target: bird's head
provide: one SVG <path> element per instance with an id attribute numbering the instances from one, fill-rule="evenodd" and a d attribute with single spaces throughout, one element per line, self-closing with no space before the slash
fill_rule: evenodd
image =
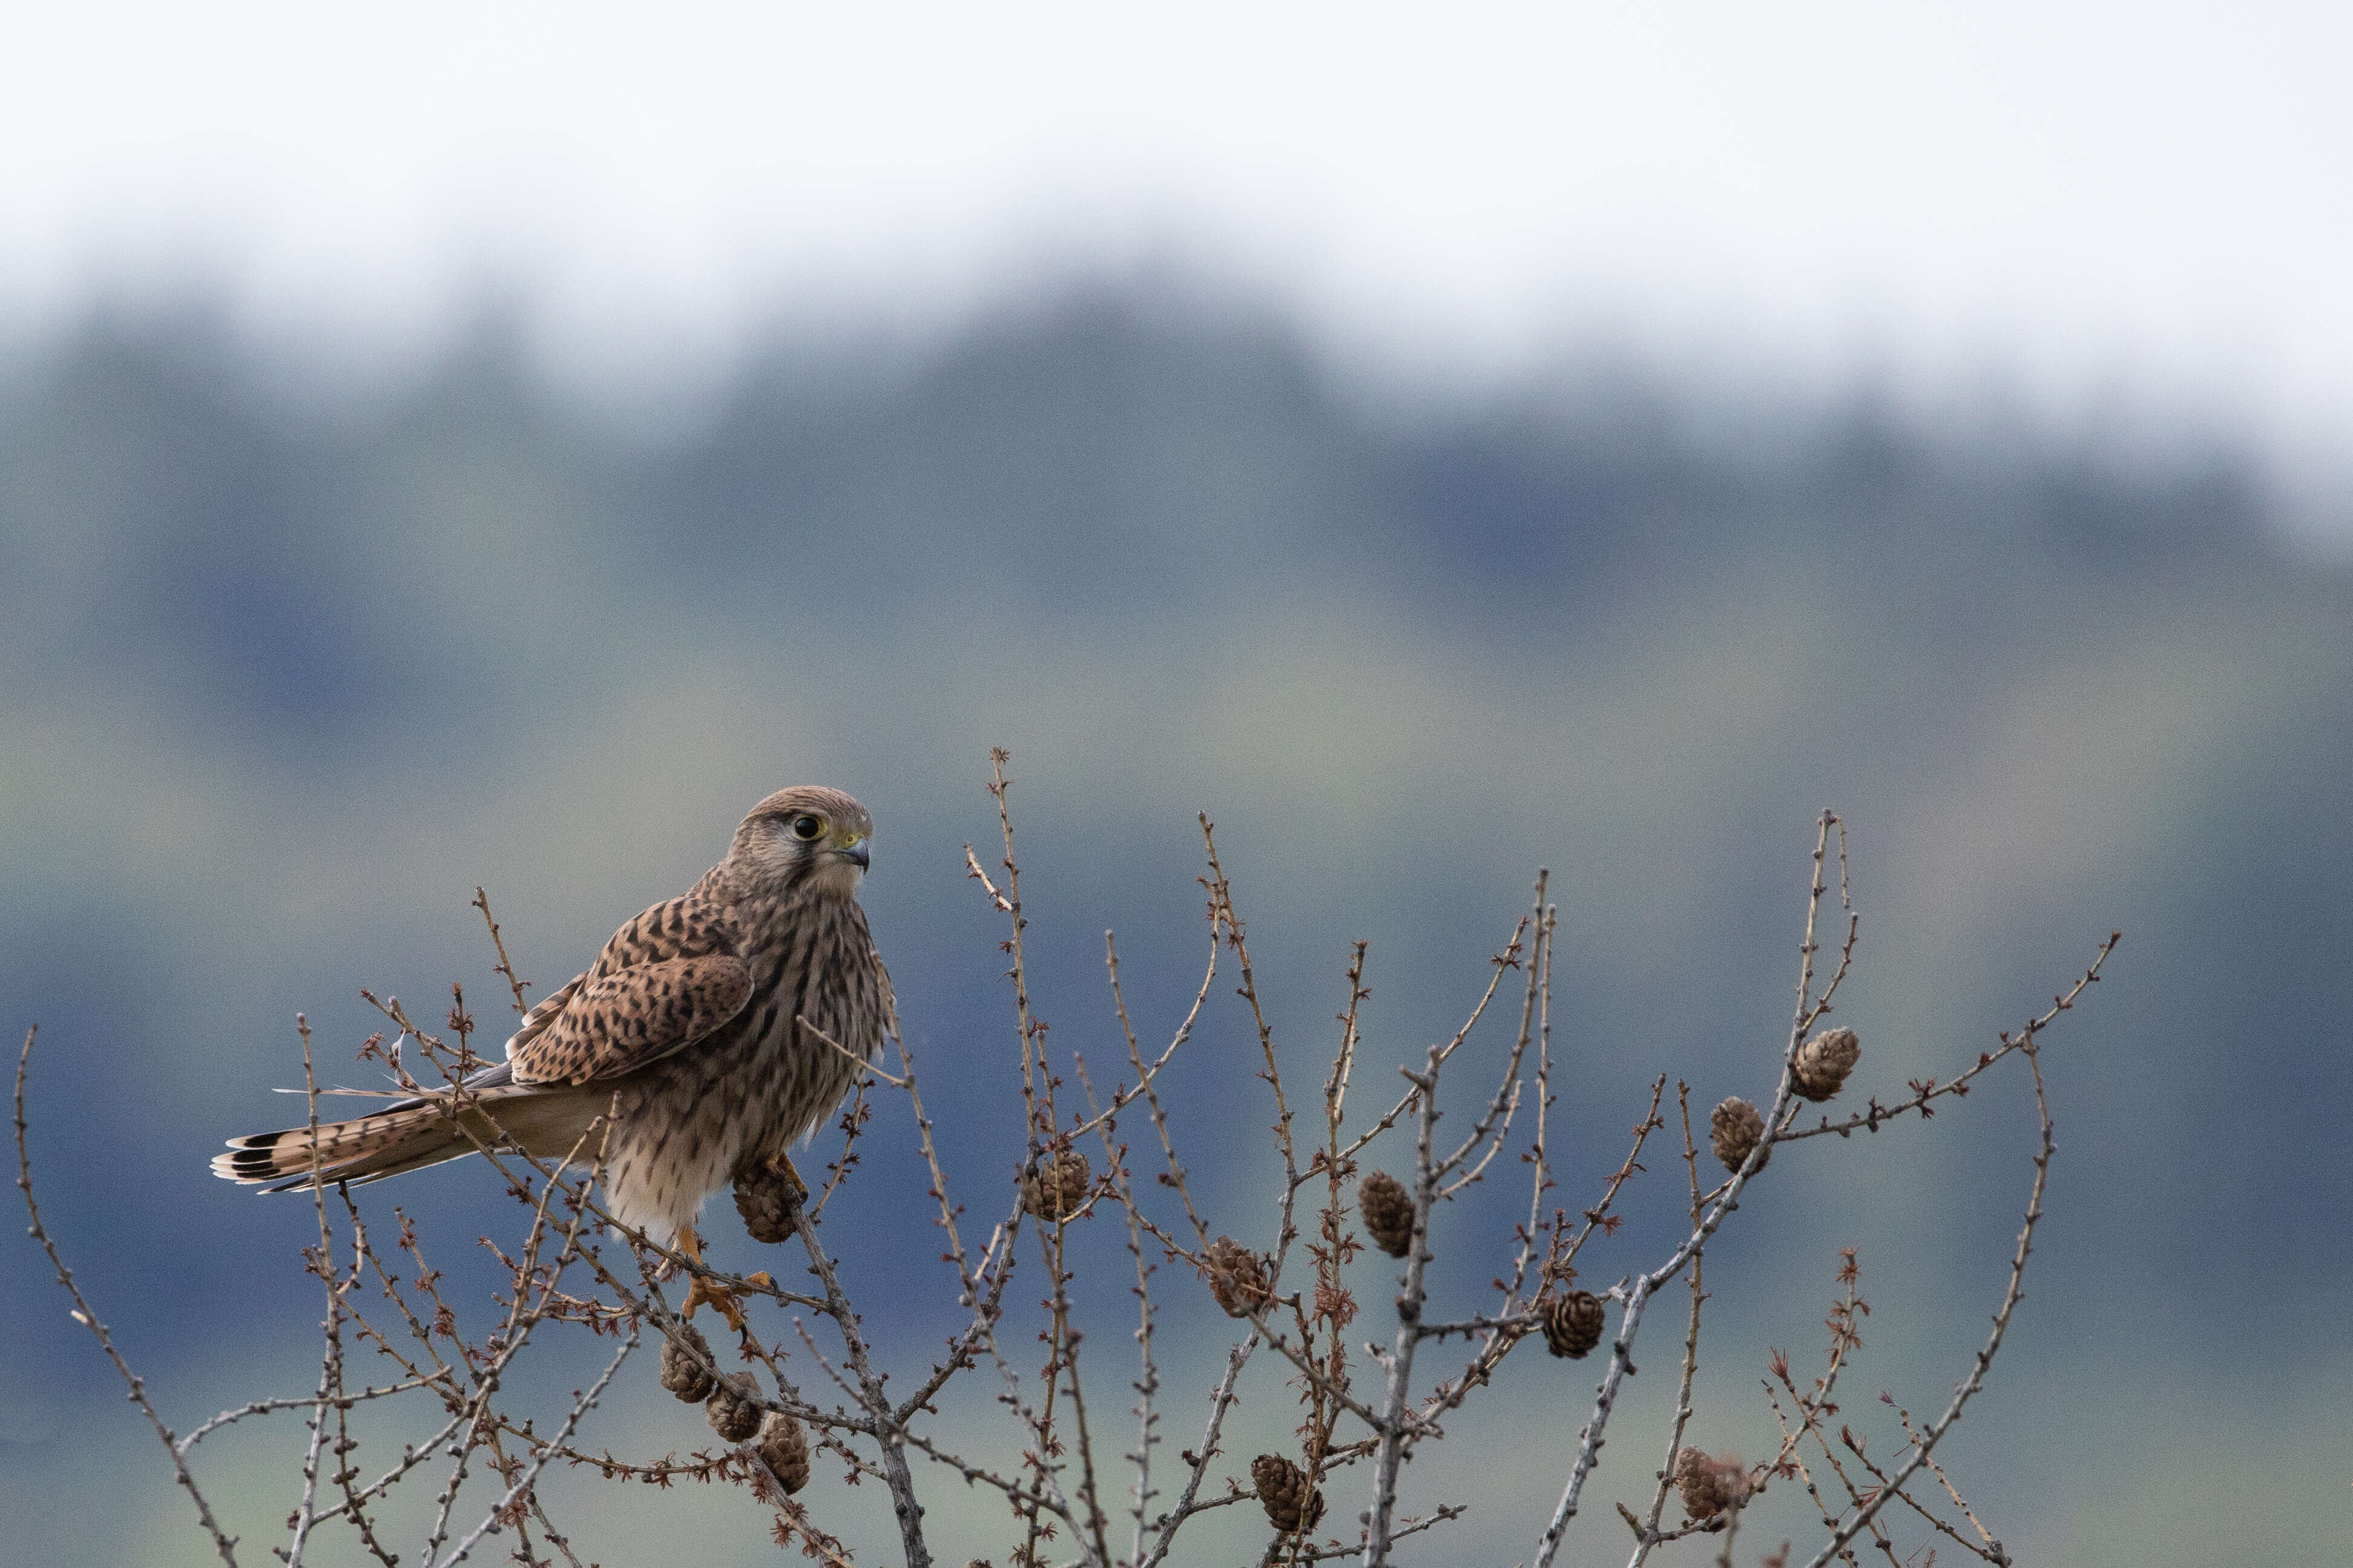
<path id="1" fill-rule="evenodd" d="M 867 809 L 847 793 L 822 786 L 797 786 L 777 792 L 760 803 L 744 819 L 736 835 L 731 857 L 765 879 L 835 897 L 852 895 L 869 864 L 872 823 Z"/>

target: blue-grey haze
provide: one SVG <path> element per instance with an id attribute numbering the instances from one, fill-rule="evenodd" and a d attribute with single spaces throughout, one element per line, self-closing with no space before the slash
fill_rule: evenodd
<path id="1" fill-rule="evenodd" d="M 1729 395 L 1633 364 L 1577 362 L 1474 399 L 1347 378 L 1269 316 L 1108 291 L 1011 310 L 922 345 L 780 331 L 706 404 L 648 438 L 534 374 L 494 326 L 408 381 L 311 397 L 201 315 L 103 319 L 7 369 L 0 399 L 0 1025 L 42 1026 L 31 1104 L 47 1218 L 171 1419 L 309 1386 L 319 1301 L 297 1258 L 311 1214 L 204 1176 L 219 1138 L 285 1120 L 305 1010 L 337 1075 L 374 1025 L 361 985 L 440 1011 L 455 979 L 487 1021 L 501 1009 L 469 898 L 487 884 L 531 979 L 560 981 L 623 916 L 689 882 L 765 790 L 821 780 L 859 793 L 881 824 L 867 900 L 973 1207 L 999 1202 L 1014 1152 L 1010 1006 L 993 918 L 961 873 L 961 845 L 994 832 L 985 749 L 1012 748 L 1039 998 L 1055 1042 L 1115 1071 L 1100 933 L 1115 925 L 1146 1033 L 1166 1032 L 1198 978 L 1198 810 L 1216 818 L 1296 1095 L 1320 1079 L 1350 939 L 1373 942 L 1365 1105 L 1468 1004 L 1542 864 L 1561 903 L 1562 1203 L 1588 1204 L 1657 1072 L 1688 1078 L 1696 1103 L 1765 1090 L 1787 1022 L 1813 813 L 1834 805 L 1850 823 L 1862 955 L 1840 1012 L 1865 1038 L 1861 1094 L 1951 1071 L 2051 996 L 2118 926 L 2126 942 L 2047 1055 L 2061 1138 L 2048 1219 L 2009 1351 L 1949 1447 L 1956 1473 L 2025 1559 L 2079 1564 L 2337 1561 L 2348 1494 L 2340 1421 L 2353 1382 L 2345 1300 L 2353 620 L 2345 575 L 2278 549 L 2276 505 L 2223 443 L 2105 444 L 1993 408 L 1937 427 L 1873 400 Z M 1758 1377 L 1772 1345 L 1818 1354 L 1838 1247 L 1858 1245 L 1875 1311 L 1850 1410 L 1894 1443 L 1873 1393 L 1937 1407 L 1997 1301 L 2027 1181 L 2032 1120 L 2013 1071 L 1925 1124 L 1785 1151 L 1716 1249 L 1696 1439 L 1755 1456 L 1771 1442 Z M 0 1557 L 28 1563 L 197 1563 L 187 1503 L 28 1242 L 0 1247 Z M 1412 1561 L 1524 1561 L 1558 1485 L 1593 1380 L 1530 1351 L 1409 1477 L 1409 1507 L 1468 1500 L 1475 1511 Z M 902 1377 L 920 1371 L 955 1312 L 898 1108 L 886 1105 L 834 1237 Z M 1266 1242 L 1267 1105 L 1242 1015 L 1222 986 L 1185 1070 L 1178 1128 L 1219 1226 Z M 775 1554 L 744 1495 L 567 1482 L 586 1558 L 753 1563 Z M 1572 1560 L 1617 1561 L 1612 1497 L 1638 1500 L 1654 1466 L 1683 1307 L 1671 1297 Z M 290 1417 L 200 1462 L 257 1559 L 279 1538 L 299 1429 Z M 459 1164 L 375 1193 L 427 1214 L 447 1268 L 479 1292 L 470 1239 L 515 1222 L 482 1171 Z M 1440 1217 L 1444 1301 L 1475 1305 L 1525 1195 L 1513 1164 Z M 1184 1446 L 1227 1323 L 1167 1269 L 1168 1454 Z M 1670 1246 L 1682 1173 L 1657 1156 L 1588 1278 L 1612 1279 Z M 706 1436 L 641 1374 L 602 1414 L 592 1441 L 653 1455 Z M 1125 1262 L 1100 1220 L 1095 1356 L 1105 1413 L 1127 1403 Z M 923 1482 L 950 1561 L 1006 1552 L 989 1501 L 940 1473 Z M 854 1542 L 888 1538 L 880 1497 L 821 1473 L 814 1504 Z M 1230 1469 L 1291 1426 L 1272 1368 L 1250 1393 Z M 944 1411 L 943 1427 L 1009 1465 L 1018 1441 L 983 1396 Z M 1258 1539 L 1231 1510 L 1187 1561 L 1246 1560 Z M 1749 1531 L 1758 1553 L 1807 1523 L 1788 1487 Z M 1385 1321 L 1388 1270 L 1357 1265 L 1368 1332 Z M 536 1387 L 585 1382 L 576 1356 Z"/>

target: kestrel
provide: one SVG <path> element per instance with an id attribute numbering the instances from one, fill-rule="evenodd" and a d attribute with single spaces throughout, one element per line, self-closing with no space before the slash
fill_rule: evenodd
<path id="1" fill-rule="evenodd" d="M 705 1199 L 722 1187 L 786 1165 L 788 1147 L 822 1123 L 881 1045 L 894 1003 L 855 891 L 869 863 L 871 817 L 855 799 L 839 790 L 802 785 L 769 795 L 742 821 L 727 856 L 683 896 L 650 908 L 619 929 L 590 968 L 531 1008 L 506 1047 L 506 1061 L 470 1077 L 461 1089 L 402 1100 L 366 1116 L 318 1127 L 315 1162 L 308 1126 L 235 1139 L 211 1163 L 216 1174 L 245 1184 L 280 1183 L 272 1191 L 325 1182 L 370 1182 L 502 1144 L 547 1159 L 571 1154 L 596 1117 L 612 1109 L 604 1185 L 614 1215 L 654 1237 L 693 1247 L 691 1224 Z M 800 1017 L 844 1048 L 811 1034 Z"/>

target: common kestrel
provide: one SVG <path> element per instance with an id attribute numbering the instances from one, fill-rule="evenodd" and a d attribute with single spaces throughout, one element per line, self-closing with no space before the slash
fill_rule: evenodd
<path id="1" fill-rule="evenodd" d="M 869 863 L 871 817 L 853 797 L 835 789 L 802 785 L 769 795 L 742 821 L 727 856 L 683 896 L 650 908 L 619 929 L 590 968 L 532 1007 L 506 1046 L 506 1061 L 470 1077 L 461 1089 L 401 1100 L 371 1114 L 318 1127 L 316 1156 L 308 1126 L 235 1139 L 211 1163 L 216 1174 L 245 1184 L 368 1182 L 462 1156 L 482 1144 L 516 1146 L 544 1159 L 572 1153 L 595 1118 L 613 1108 L 604 1184 L 613 1214 L 657 1239 L 692 1243 L 690 1224 L 707 1197 L 723 1186 L 785 1164 L 788 1147 L 825 1121 L 880 1046 L 894 1004 L 855 891 Z M 840 1051 L 795 1022 L 800 1017 L 840 1045 Z"/>

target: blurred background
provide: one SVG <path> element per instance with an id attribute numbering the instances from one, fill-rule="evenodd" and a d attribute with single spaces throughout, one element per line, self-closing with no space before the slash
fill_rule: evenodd
<path id="1" fill-rule="evenodd" d="M 2342 287 L 2345 16 L 2302 5 L 2045 4 L 2032 5 L 961 7 L 80 5 L 15 17 L 0 149 L 0 1026 L 39 1025 L 31 1139 L 49 1224 L 171 1421 L 311 1386 L 319 1301 L 298 1260 L 311 1212 L 206 1176 L 222 1137 L 286 1122 L 306 1011 L 331 1077 L 364 1082 L 364 985 L 437 1016 L 458 981 L 492 1029 L 500 990 L 469 899 L 486 885 L 527 977 L 560 984 L 621 919 L 691 881 L 757 797 L 790 781 L 850 788 L 881 825 L 866 900 L 973 1207 L 999 1204 L 1018 1144 L 1009 988 L 960 846 L 995 832 L 986 749 L 1011 748 L 1039 1002 L 1058 1047 L 1117 1058 L 1100 943 L 1115 926 L 1141 1025 L 1164 1038 L 1198 980 L 1198 811 L 1215 817 L 1295 1095 L 1321 1081 L 1351 939 L 1372 941 L 1365 1105 L 1468 1007 L 1543 865 L 1559 902 L 1564 1204 L 1591 1203 L 1658 1073 L 1762 1099 L 1786 1026 L 1815 813 L 1845 816 L 1863 943 L 1839 1013 L 1865 1040 L 1857 1095 L 1966 1066 L 2126 931 L 2106 981 L 2050 1039 L 2060 1151 L 2025 1305 L 1947 1468 L 2020 1559 L 2084 1565 L 2340 1561 L 2347 1501 L 2348 900 L 2353 860 L 2353 299 Z M 1694 1441 L 1757 1458 L 1776 1438 L 1758 1383 L 1772 1346 L 1817 1360 L 1840 1247 L 1857 1246 L 1873 1306 L 1851 1405 L 1890 1452 L 1874 1393 L 1939 1409 L 1998 1302 L 2030 1173 L 2032 1109 L 2010 1071 L 1927 1124 L 1786 1151 L 1716 1249 Z M 206 1552 L 165 1463 L 28 1241 L 0 1245 L 0 1557 L 30 1563 L 196 1563 Z M 1409 1479 L 1407 1508 L 1473 1507 L 1409 1562 L 1525 1562 L 1573 1454 L 1591 1370 L 1526 1351 Z M 885 1103 L 834 1238 L 902 1376 L 917 1375 L 955 1317 L 900 1106 Z M 1245 1016 L 1221 991 L 1185 1066 L 1178 1124 L 1217 1227 L 1271 1242 L 1264 1105 Z M 586 1559 L 754 1563 L 778 1555 L 747 1496 L 553 1482 Z M 1566 1560 L 1618 1562 L 1664 1434 L 1681 1300 L 1672 1297 Z M 253 1558 L 280 1539 L 301 1433 L 285 1419 L 206 1443 L 196 1468 Z M 476 1302 L 473 1237 L 515 1226 L 485 1171 L 458 1164 L 374 1191 L 413 1210 Z M 1516 1167 L 1440 1216 L 1441 1304 L 1474 1311 L 1506 1259 Z M 1228 1323 L 1166 1269 L 1167 1449 L 1189 1446 Z M 586 1437 L 638 1458 L 709 1441 L 638 1368 Z M 1683 1175 L 1653 1157 L 1619 1237 L 1586 1255 L 1596 1288 L 1671 1247 Z M 923 1480 L 943 1559 L 1004 1556 L 995 1505 L 937 1471 Z M 1126 1263 L 1100 1221 L 1099 1396 L 1125 1398 Z M 820 1468 L 812 1507 L 853 1545 L 888 1546 L 885 1500 Z M 1262 1366 L 1230 1458 L 1288 1441 L 1287 1390 Z M 1010 1465 L 1018 1438 L 985 1395 L 943 1412 L 949 1436 Z M 1187 1561 L 1250 1560 L 1265 1533 L 1229 1510 Z M 1809 1522 L 1783 1486 L 1743 1533 L 1759 1555 Z M 1356 1265 L 1366 1332 L 1385 1332 L 1389 1269 Z M 573 1345 L 538 1376 L 559 1402 L 596 1352 Z"/>

